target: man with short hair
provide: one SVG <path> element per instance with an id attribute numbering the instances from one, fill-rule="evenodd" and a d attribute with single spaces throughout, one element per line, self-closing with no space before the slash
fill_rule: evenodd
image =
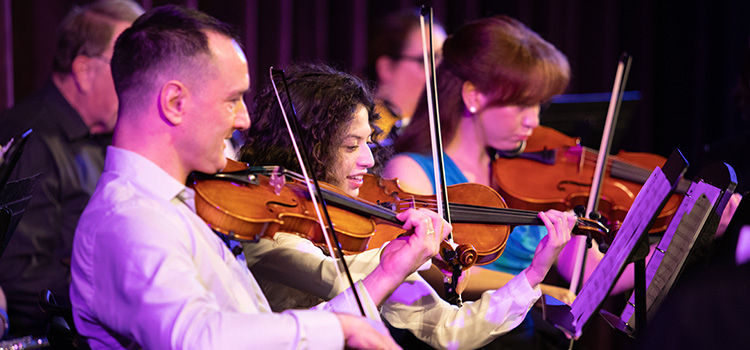
<path id="1" fill-rule="evenodd" d="M 314 310 L 292 310 L 274 314 L 249 270 L 195 212 L 195 191 L 185 186 L 190 172 L 214 173 L 225 167 L 224 142 L 236 130 L 245 129 L 251 124 L 243 97 L 249 88 L 250 79 L 245 55 L 227 25 L 200 12 L 176 6 L 163 6 L 147 12 L 119 37 L 113 54 L 112 71 L 120 105 L 112 146 L 107 148 L 104 171 L 77 227 L 73 250 L 71 296 L 75 326 L 93 348 L 198 349 L 302 349 L 339 348 L 388 349 L 397 347 L 382 323 L 345 313 L 359 310 L 348 303 L 347 292 Z M 451 226 L 432 211 L 412 209 L 397 216 L 414 234 L 391 242 L 384 248 L 380 266 L 355 286 L 365 305 L 373 308 L 420 266 L 436 255 Z"/>
<path id="2" fill-rule="evenodd" d="M 0 116 L 0 145 L 30 129 L 33 131 L 11 179 L 17 179 L 43 173 L 28 207 L 0 261 L 0 285 L 7 295 L 11 338 L 29 335 L 44 336 L 49 318 L 42 313 L 37 303 L 39 292 L 44 289 L 50 289 L 60 304 L 69 305 L 68 291 L 70 280 L 69 263 L 76 224 L 95 187 L 103 168 L 105 147 L 111 142 L 111 133 L 116 122 L 118 103 L 109 66 L 115 40 L 144 10 L 132 0 L 99 0 L 82 7 L 75 7 L 65 18 L 60 30 L 60 38 L 54 59 L 52 77 L 38 92 Z"/>

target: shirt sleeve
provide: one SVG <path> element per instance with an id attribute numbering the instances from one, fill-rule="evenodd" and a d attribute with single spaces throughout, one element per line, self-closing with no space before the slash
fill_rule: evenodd
<path id="1" fill-rule="evenodd" d="M 86 308 L 91 312 L 76 312 L 83 321 L 92 316 L 112 332 L 134 341 L 146 349 L 232 349 L 257 348 L 278 349 L 341 348 L 345 343 L 338 318 L 330 312 L 298 310 L 281 313 L 271 313 L 260 291 L 253 295 L 244 290 L 233 289 L 249 283 L 257 289 L 257 285 L 244 267 L 239 266 L 246 275 L 231 282 L 211 280 L 215 275 L 201 274 L 194 258 L 199 242 L 187 235 L 186 223 L 157 210 L 142 207 L 127 212 L 127 217 L 138 216 L 139 220 L 111 218 L 106 222 L 97 222 L 101 227 L 93 242 L 91 274 L 84 274 L 92 288 L 82 293 L 88 295 Z M 224 295 L 218 295 L 208 287 L 222 282 L 231 290 Z"/>
<path id="2" fill-rule="evenodd" d="M 430 345 L 437 348 L 464 349 L 474 349 L 482 346 L 519 325 L 532 305 L 542 295 L 539 287 L 532 289 L 524 274 L 519 274 L 503 287 L 497 290 L 484 292 L 480 299 L 474 302 L 464 302 L 462 307 L 451 305 L 443 300 L 426 281 L 417 274 L 413 274 L 402 284 L 395 291 L 382 307 L 381 314 L 392 326 L 409 330 L 418 338 Z"/>
<path id="3" fill-rule="evenodd" d="M 542 295 L 539 288 L 532 289 L 524 274 L 519 274 L 502 288 L 484 293 L 480 299 L 474 302 L 465 302 L 461 309 L 444 301 L 437 293 L 419 274 L 411 275 L 398 287 L 381 308 L 381 315 L 393 326 L 409 330 L 417 337 L 436 348 L 463 348 L 470 349 L 482 346 L 519 325 L 532 305 Z M 244 248 L 248 264 L 255 275 L 261 274 L 282 284 L 313 293 L 316 287 L 311 285 L 310 280 L 320 281 L 326 286 L 320 290 L 328 290 L 335 295 L 343 289 L 335 282 L 337 277 L 333 271 L 333 261 L 307 240 L 290 234 L 277 233 L 274 240 L 262 240 L 258 243 L 246 244 Z M 354 280 L 362 279 L 376 267 L 379 262 L 380 248 L 346 257 Z M 318 296 L 327 300 L 332 296 L 321 292 Z M 332 301 L 338 307 L 347 307 L 338 300 Z M 283 258 L 284 264 L 275 264 Z M 299 269 L 296 273 L 286 269 Z M 300 278 L 306 275 L 316 278 Z"/>
<path id="4" fill-rule="evenodd" d="M 270 280 L 311 294 L 324 300 L 330 300 L 346 290 L 347 283 L 341 280 L 336 270 L 335 261 L 326 255 L 308 240 L 293 234 L 278 232 L 273 239 L 262 239 L 256 243 L 247 243 L 243 245 L 244 254 L 249 268 L 259 280 Z M 345 256 L 353 281 L 358 281 L 363 279 L 378 266 L 380 249 L 373 249 L 358 254 Z"/>
<path id="5" fill-rule="evenodd" d="M 244 245 L 245 258 L 253 274 L 262 280 L 270 280 L 283 286 L 272 298 L 284 298 L 300 295 L 289 291 L 289 287 L 305 292 L 328 302 L 317 306 L 318 309 L 357 314 L 362 314 L 351 287 L 346 289 L 347 282 L 342 280 L 336 270 L 335 261 L 324 254 L 308 240 L 292 234 L 284 233 L 277 233 L 273 240 L 263 239 L 256 243 L 249 243 Z M 350 272 L 363 307 L 368 315 L 378 315 L 377 307 L 370 297 L 361 280 L 374 270 L 378 263 L 379 250 L 372 250 L 345 257 Z M 296 307 L 293 302 L 288 306 Z"/>

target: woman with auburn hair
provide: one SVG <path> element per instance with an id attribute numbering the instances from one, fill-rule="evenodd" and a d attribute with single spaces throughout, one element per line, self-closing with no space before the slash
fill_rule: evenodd
<path id="1" fill-rule="evenodd" d="M 539 113 L 542 105 L 565 90 L 570 80 L 570 69 L 566 56 L 519 21 L 505 15 L 474 20 L 460 27 L 445 40 L 443 47 L 443 58 L 436 70 L 436 76 L 441 128 L 445 155 L 445 174 L 447 185 L 472 182 L 490 186 L 492 181 L 490 149 L 519 153 L 525 141 L 539 124 Z M 435 194 L 428 111 L 424 102 L 417 109 L 411 121 L 394 143 L 395 156 L 387 163 L 383 174 L 387 178 L 397 178 L 405 191 L 418 194 Z M 548 232 L 543 226 L 518 226 L 509 236 L 504 253 L 493 263 L 482 268 L 474 267 L 464 296 L 469 300 L 485 290 L 497 288 L 528 266 L 534 256 L 536 246 Z M 542 291 L 570 304 L 575 296 L 566 289 L 542 284 Z M 433 285 L 441 283 L 441 276 L 424 274 Z M 527 319 L 526 330 L 532 328 L 532 321 Z M 528 338 L 520 344 L 527 345 L 534 340 Z"/>

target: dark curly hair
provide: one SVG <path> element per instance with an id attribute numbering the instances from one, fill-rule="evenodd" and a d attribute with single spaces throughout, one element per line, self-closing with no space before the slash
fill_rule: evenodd
<path id="1" fill-rule="evenodd" d="M 343 141 L 343 134 L 353 120 L 358 105 L 366 107 L 371 127 L 379 117 L 373 110 L 374 104 L 370 89 L 362 80 L 352 75 L 322 64 L 302 63 L 292 65 L 285 70 L 287 84 L 302 130 L 301 137 L 310 153 L 313 170 L 320 181 L 331 182 L 332 171 L 327 168 L 335 162 L 337 146 Z M 273 88 L 269 82 L 256 96 L 250 110 L 251 127 L 243 133 L 244 144 L 240 151 L 240 160 L 251 165 L 278 165 L 290 170 L 299 172 L 300 168 L 289 137 Z M 279 78 L 274 78 L 288 116 L 291 117 L 289 104 Z M 375 156 L 380 153 L 376 144 Z M 376 135 L 380 131 L 375 129 L 373 139 Z"/>

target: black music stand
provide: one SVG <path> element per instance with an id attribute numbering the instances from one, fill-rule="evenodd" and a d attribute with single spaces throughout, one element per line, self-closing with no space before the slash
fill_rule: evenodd
<path id="1" fill-rule="evenodd" d="M 30 200 L 36 184 L 39 178 L 39 174 L 13 181 L 8 181 L 12 172 L 19 160 L 24 147 L 32 130 L 28 130 L 21 137 L 11 140 L 0 157 L 0 257 L 2 257 L 6 247 Z"/>
<path id="2" fill-rule="evenodd" d="M 649 322 L 648 327 L 633 348 L 648 350 L 699 349 L 745 349 L 750 341 L 750 335 L 747 331 L 747 316 L 750 312 L 750 278 L 750 263 L 746 260 L 737 261 L 737 252 L 743 248 L 737 246 L 738 238 L 748 234 L 746 228 L 750 223 L 750 199 L 746 192 L 723 236 L 714 240 L 714 245 L 720 249 L 709 256 L 706 263 L 695 267 L 683 274 L 677 284 Z M 748 244 L 742 244 L 746 250 Z"/>
<path id="3" fill-rule="evenodd" d="M 10 177 L 12 172 L 19 160 L 25 145 L 28 141 L 29 137 L 33 129 L 29 129 L 19 137 L 11 139 L 7 145 L 0 144 L 0 163 L 0 190 L 2 190 Z"/>
<path id="4" fill-rule="evenodd" d="M 25 209 L 29 202 L 39 178 L 41 174 L 37 174 L 32 176 L 18 180 L 8 182 L 4 188 L 0 192 L 0 258 L 1 258 L 9 242 L 14 231 L 20 221 Z"/>
<path id="5" fill-rule="evenodd" d="M 692 182 L 670 224 L 658 244 L 646 268 L 638 264 L 640 272 L 646 274 L 638 277 L 638 281 L 647 285 L 634 291 L 620 318 L 604 310 L 600 312 L 611 326 L 633 337 L 643 329 L 647 321 L 651 319 L 679 277 L 689 268 L 705 260 L 711 247 L 721 215 L 737 184 L 736 175 L 733 169 L 728 164 L 717 164 L 704 170 L 697 181 Z"/>
<path id="6" fill-rule="evenodd" d="M 570 307 L 546 295 L 542 300 L 544 318 L 575 340 L 582 335 L 582 331 L 596 312 L 600 310 L 604 300 L 609 294 L 627 265 L 634 260 L 645 267 L 645 255 L 639 246 L 645 245 L 646 234 L 685 172 L 687 168 L 687 162 L 677 149 L 670 156 L 662 169 L 656 168 L 637 196 L 616 237 L 607 253 L 582 288 L 576 299 Z M 645 293 L 645 273 L 640 275 L 636 273 L 636 292 Z M 637 315 L 646 315 L 641 311 L 636 309 Z"/>

